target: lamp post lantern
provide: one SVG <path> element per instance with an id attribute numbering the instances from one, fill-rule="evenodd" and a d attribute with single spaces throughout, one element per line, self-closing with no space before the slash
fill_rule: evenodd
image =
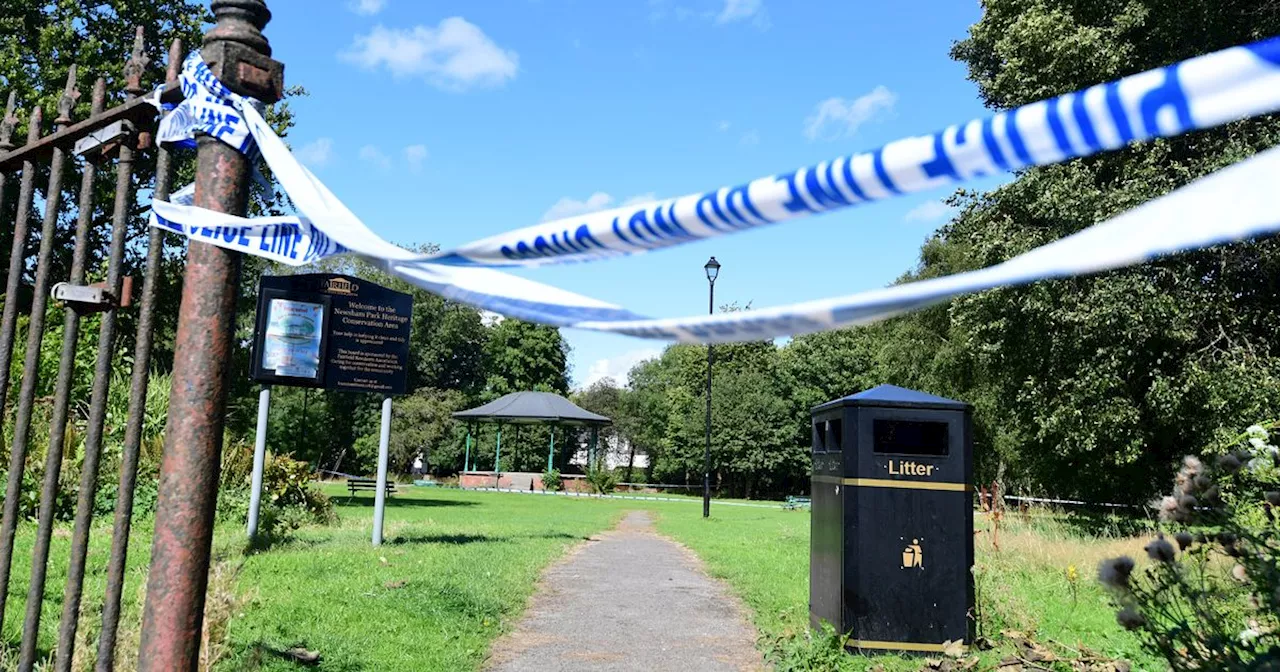
<path id="1" fill-rule="evenodd" d="M 709 517 L 710 509 L 710 482 L 711 460 L 710 454 L 711 440 L 712 380 L 712 366 L 714 358 L 713 345 L 708 342 L 707 360 L 706 405 L 705 428 L 704 470 L 703 489 L 703 518 Z M 709 283 L 709 314 L 714 314 L 714 284 L 718 276 L 721 265 L 714 256 L 703 266 Z"/>

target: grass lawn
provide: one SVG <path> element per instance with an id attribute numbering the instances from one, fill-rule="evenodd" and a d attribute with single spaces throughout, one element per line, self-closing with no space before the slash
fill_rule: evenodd
<path id="1" fill-rule="evenodd" d="M 466 670 L 480 666 L 490 642 L 518 617 L 543 568 L 571 545 L 613 526 L 626 508 L 613 502 L 404 487 L 404 493 L 389 499 L 384 546 L 370 546 L 372 497 L 368 494 L 348 503 L 344 488 L 329 486 L 339 506 L 340 523 L 334 527 L 304 529 L 290 542 L 249 557 L 237 579 L 243 601 L 228 627 L 229 647 L 219 669 L 297 670 L 297 666 L 270 653 L 298 645 L 323 654 L 322 670 Z"/>
<path id="2" fill-rule="evenodd" d="M 303 528 L 289 541 L 246 555 L 241 525 L 218 525 L 206 620 L 210 631 L 202 655 L 220 670 L 299 670 L 278 653 L 297 645 L 323 654 L 322 670 L 463 670 L 480 668 L 491 642 L 517 620 L 542 570 L 571 546 L 614 525 L 627 509 L 654 511 L 659 531 L 694 550 L 748 605 L 761 636 L 760 647 L 780 669 L 917 670 L 920 658 L 835 656 L 807 636 L 809 517 L 806 512 L 713 503 L 713 518 L 704 521 L 697 503 L 538 496 L 408 487 L 389 501 L 384 546 L 370 546 L 372 499 L 368 494 L 349 501 L 342 486 L 325 486 L 338 505 L 338 525 Z M 1140 652 L 1135 639 L 1118 628 L 1105 596 L 1092 577 L 1098 559 L 1122 553 L 1140 554 L 1143 539 L 1089 535 L 1053 518 L 1010 516 L 1000 530 L 998 551 L 980 516 L 976 572 L 983 633 L 998 644 L 983 654 L 983 669 L 1016 650 L 1002 631 L 1021 631 L 1062 657 L 1078 656 L 1082 646 L 1107 657 L 1128 659 L 1141 671 L 1165 667 Z M 142 520 L 133 538 L 118 669 L 133 669 L 150 537 L 150 521 Z M 2 637 L 10 646 L 0 648 L 0 670 L 13 669 L 21 630 L 34 525 L 20 528 Z M 98 630 L 110 529 L 105 520 L 94 529 L 78 653 L 93 652 Z M 45 653 L 55 644 L 70 532 L 64 525 L 54 536 L 39 646 Z M 1079 570 L 1074 592 L 1066 570 L 1071 564 Z"/>
<path id="3" fill-rule="evenodd" d="M 1117 625 L 1106 595 L 1094 578 L 1097 562 L 1119 554 L 1141 555 L 1142 540 L 1125 537 L 1100 538 L 1073 531 L 1071 527 L 1050 517 L 1009 517 L 999 531 L 999 549 L 994 548 L 986 521 L 979 516 L 975 568 L 982 635 L 994 640 L 997 648 L 983 653 L 980 669 L 992 669 L 1003 657 L 1015 653 L 1014 643 L 1000 631 L 1018 631 L 1062 657 L 1079 658 L 1082 645 L 1104 657 L 1127 659 L 1142 671 L 1166 667 L 1141 651 L 1136 639 Z M 661 509 L 658 530 L 692 548 L 707 564 L 711 574 L 726 581 L 752 609 L 754 622 L 761 635 L 761 646 L 781 668 L 824 669 L 822 651 L 808 640 L 809 517 L 805 512 L 713 506 L 713 518 L 702 521 L 699 507 Z M 917 657 L 881 655 L 870 657 L 837 656 L 837 670 L 866 670 L 880 666 L 887 670 L 919 670 L 923 661 Z M 1066 568 L 1077 567 L 1074 596 Z"/>
<path id="4" fill-rule="evenodd" d="M 76 670 L 91 667 L 101 626 L 101 610 L 106 581 L 106 570 L 111 542 L 112 520 L 104 519 L 96 522 L 91 529 L 89 554 L 87 558 L 80 620 L 77 633 Z M 139 625 L 143 605 L 151 536 L 151 519 L 135 521 L 130 545 L 118 640 L 119 670 L 134 669 L 133 661 L 140 635 Z M 25 614 L 36 528 L 35 522 L 24 522 L 18 528 L 15 539 L 11 576 L 3 626 L 4 646 L 0 646 L 0 670 L 16 670 Z M 37 645 L 38 659 L 52 669 L 50 653 L 57 642 L 70 551 L 71 523 L 58 523 L 52 536 Z"/>
<path id="5" fill-rule="evenodd" d="M 300 644 L 324 654 L 324 670 L 389 669 L 470 669 L 482 664 L 489 642 L 515 622 L 543 567 L 571 545 L 614 524 L 625 510 L 644 508 L 656 513 L 658 529 L 701 555 L 713 575 L 726 581 L 751 608 L 762 646 L 780 666 L 811 664 L 820 653 L 807 637 L 809 514 L 766 507 L 713 506 L 713 518 L 704 522 L 699 506 L 689 503 L 575 498 L 408 488 L 388 508 L 387 544 L 379 550 L 369 546 L 371 497 L 348 502 L 344 492 L 336 498 L 342 522 L 336 527 L 306 529 L 293 541 L 247 559 L 237 582 L 245 601 L 229 624 L 229 648 L 221 669 L 295 669 L 269 652 Z M 1000 630 L 1018 630 L 1062 656 L 1077 656 L 1081 642 L 1097 654 L 1133 661 L 1140 670 L 1159 667 L 1140 651 L 1135 640 L 1116 625 L 1105 595 L 1093 580 L 1094 566 L 1101 557 L 1140 550 L 1141 541 L 1129 538 L 1099 539 L 1076 533 L 1062 523 L 1038 518 L 1008 520 L 1000 533 L 1000 551 L 993 548 L 989 534 L 979 534 L 977 574 L 984 634 L 997 642 L 997 649 L 983 653 L 984 665 L 1015 651 Z M 840 669 L 859 670 L 879 665 L 891 670 L 920 669 L 921 659 L 889 655 L 870 658 L 841 656 Z M 1069 564 L 1078 567 L 1075 597 L 1066 575 Z"/>

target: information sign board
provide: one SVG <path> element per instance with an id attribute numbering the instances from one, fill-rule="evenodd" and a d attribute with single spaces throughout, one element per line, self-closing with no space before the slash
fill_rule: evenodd
<path id="1" fill-rule="evenodd" d="M 356 278 L 333 274 L 311 274 L 287 276 L 264 276 L 260 283 L 251 377 L 258 382 L 397 395 L 406 391 L 412 306 L 412 296 Z"/>

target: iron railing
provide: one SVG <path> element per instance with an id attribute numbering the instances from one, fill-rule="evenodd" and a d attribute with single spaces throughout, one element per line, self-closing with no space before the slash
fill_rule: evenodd
<path id="1" fill-rule="evenodd" d="M 3 312 L 0 316 L 0 410 L 6 407 L 24 274 L 33 268 L 26 251 L 31 238 L 28 222 L 37 200 L 36 178 L 47 171 L 47 185 L 39 195 L 44 210 L 34 268 L 33 293 L 14 414 L 8 472 L 0 530 L 0 628 L 9 592 L 22 485 L 30 445 L 40 370 L 40 353 L 52 283 L 58 280 L 56 296 L 63 301 L 63 339 L 54 392 L 19 657 L 19 670 L 32 670 L 39 654 L 38 635 L 71 405 L 81 318 L 88 312 L 102 312 L 86 426 L 76 509 L 55 659 L 57 671 L 71 670 L 82 600 L 94 504 L 103 450 L 105 415 L 116 343 L 118 311 L 129 304 L 123 269 L 133 192 L 134 164 L 140 151 L 149 151 L 157 110 L 142 97 L 147 62 L 143 31 L 140 27 L 124 72 L 125 102 L 107 110 L 105 81 L 95 82 L 89 117 L 76 122 L 77 74 L 73 65 L 59 101 L 52 134 L 44 135 L 43 111 L 37 106 L 29 113 L 27 143 L 15 147 L 11 137 L 19 121 L 15 96 L 10 93 L 0 128 L 0 212 L 4 212 L 5 182 L 21 175 Z M 144 671 L 196 669 L 209 562 L 232 339 L 239 258 L 237 254 L 195 242 L 189 246 L 174 358 L 173 382 L 162 465 L 139 665 Z M 113 530 L 95 669 L 113 670 L 141 443 L 164 239 L 154 227 L 148 236 Z M 282 65 L 270 59 L 270 48 L 261 31 L 271 16 L 262 0 L 213 0 L 216 25 L 205 37 L 203 56 L 216 75 L 233 90 L 271 103 L 279 98 Z M 244 215 L 248 194 L 249 162 L 235 150 L 209 137 L 199 137 L 195 203 L 216 210 Z M 92 236 L 96 180 L 113 169 L 116 179 L 104 286 L 100 290 L 84 287 Z M 50 278 L 65 174 L 82 163 L 71 266 L 68 278 Z M 174 160 L 166 148 L 157 147 L 155 198 L 169 196 Z M 177 80 L 183 56 L 181 43 L 171 45 L 163 100 L 180 100 Z"/>

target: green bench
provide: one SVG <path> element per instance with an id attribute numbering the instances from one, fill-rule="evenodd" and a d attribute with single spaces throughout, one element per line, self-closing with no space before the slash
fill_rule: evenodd
<path id="1" fill-rule="evenodd" d="M 809 509 L 811 508 L 811 499 L 808 497 L 802 497 L 788 496 L 782 506 L 786 510 Z"/>

